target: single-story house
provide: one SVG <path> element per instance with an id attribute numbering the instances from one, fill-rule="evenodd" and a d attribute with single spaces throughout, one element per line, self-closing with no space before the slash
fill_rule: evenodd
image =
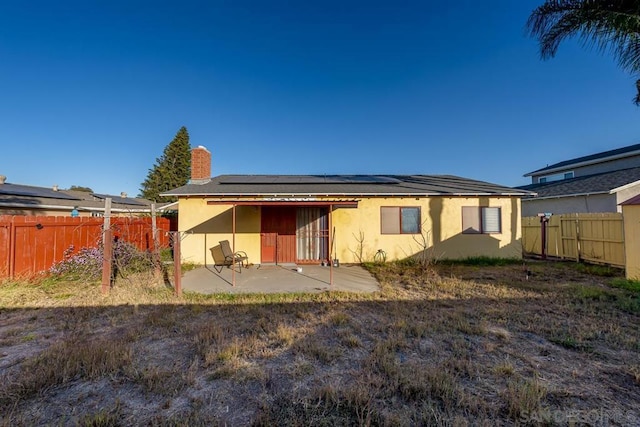
<path id="1" fill-rule="evenodd" d="M 61 190 L 57 186 L 47 187 L 42 187 L 9 183 L 4 176 L 0 176 L 0 215 L 17 215 L 68 216 L 72 215 L 76 216 L 104 216 L 105 199 L 112 198 L 111 210 L 112 216 L 125 215 L 139 215 L 150 214 L 152 201 L 144 199 L 128 197 L 124 192 L 118 196 L 71 190 Z M 158 209 L 162 208 L 162 205 L 157 205 Z"/>
<path id="2" fill-rule="evenodd" d="M 211 178 L 211 155 L 207 149 L 201 146 L 192 150 L 192 178 L 190 183 L 162 194 L 178 197 L 179 213 L 178 229 L 181 233 L 182 260 L 202 264 L 212 264 L 220 261 L 220 241 L 229 240 L 235 251 L 243 250 L 252 264 L 317 263 L 333 259 L 346 263 L 373 260 L 378 250 L 384 251 L 387 261 L 424 255 L 435 258 L 457 259 L 473 256 L 522 257 L 520 198 L 529 192 L 490 183 L 448 175 L 223 175 Z"/>

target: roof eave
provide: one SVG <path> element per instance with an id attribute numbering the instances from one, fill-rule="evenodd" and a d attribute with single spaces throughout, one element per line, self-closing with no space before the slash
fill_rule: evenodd
<path id="1" fill-rule="evenodd" d="M 174 193 L 169 195 L 179 197 L 263 197 L 267 196 L 272 197 L 298 197 L 305 196 L 328 197 L 420 197 L 443 196 L 463 196 L 472 197 L 483 196 L 506 197 L 519 197 L 528 196 L 536 194 L 535 192 L 503 192 L 499 193 L 481 192 L 465 192 L 445 193 L 431 192 L 409 193 L 328 193 L 324 192 L 318 193 L 311 192 L 297 193 L 203 193 L 186 193 L 180 194 Z"/>
<path id="2" fill-rule="evenodd" d="M 167 210 L 170 209 L 177 208 L 178 204 L 177 200 L 176 202 L 169 203 L 165 205 L 158 207 L 156 207 L 156 210 L 161 211 Z"/>
<path id="3" fill-rule="evenodd" d="M 637 180 L 626 184 L 612 189 L 608 192 L 611 194 L 619 192 L 640 184 L 640 180 Z"/>
<path id="4" fill-rule="evenodd" d="M 533 201 L 537 200 L 541 200 L 552 199 L 568 197 L 582 197 L 594 195 L 607 195 L 611 193 L 608 191 L 602 191 L 598 192 L 592 192 L 582 193 L 568 194 L 548 196 L 525 198 L 522 199 L 523 202 Z"/>

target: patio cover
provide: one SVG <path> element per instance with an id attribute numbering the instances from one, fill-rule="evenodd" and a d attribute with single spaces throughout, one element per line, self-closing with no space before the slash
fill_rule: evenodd
<path id="1" fill-rule="evenodd" d="M 332 213 L 335 208 L 357 208 L 358 200 L 336 200 L 295 197 L 288 198 L 284 197 L 274 197 L 272 198 L 267 197 L 256 199 L 234 199 L 208 200 L 207 205 L 232 205 L 232 252 L 236 252 L 235 244 L 236 230 L 236 206 L 297 206 L 301 207 L 310 206 L 320 206 L 329 208 L 328 221 L 328 229 L 332 230 Z M 330 259 L 329 265 L 330 269 L 330 285 L 333 285 L 333 260 Z M 232 285 L 235 286 L 235 268 L 232 268 Z M 332 233 L 329 231 L 328 242 L 330 248 L 332 244 Z"/>

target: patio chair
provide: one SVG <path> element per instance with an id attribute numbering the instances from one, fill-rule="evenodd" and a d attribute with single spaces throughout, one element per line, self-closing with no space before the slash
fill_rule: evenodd
<path id="1" fill-rule="evenodd" d="M 237 251 L 234 253 L 231 248 L 230 244 L 228 240 L 224 240 L 219 242 L 222 253 L 223 253 L 225 265 L 234 267 L 234 265 L 239 264 L 241 270 L 244 265 L 245 268 L 248 267 L 248 257 L 245 251 Z"/>

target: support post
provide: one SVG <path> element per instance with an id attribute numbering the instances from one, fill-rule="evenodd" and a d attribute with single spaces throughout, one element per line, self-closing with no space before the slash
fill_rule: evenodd
<path id="1" fill-rule="evenodd" d="M 182 296 L 181 281 L 181 250 L 180 246 L 181 244 L 179 231 L 174 231 L 176 232 L 171 232 L 172 236 L 173 244 L 174 268 L 174 282 L 175 292 L 176 296 L 180 297 Z"/>
<path id="2" fill-rule="evenodd" d="M 581 255 L 580 234 L 580 220 L 578 214 L 574 214 L 576 215 L 575 226 L 576 224 L 576 234 L 575 232 L 576 238 L 576 262 L 579 263 L 580 261 Z"/>
<path id="3" fill-rule="evenodd" d="M 103 225 L 103 255 L 102 278 L 102 293 L 106 294 L 111 286 L 112 266 L 113 239 L 112 232 L 110 228 L 111 204 L 111 198 L 105 198 L 105 205 Z"/>
<path id="4" fill-rule="evenodd" d="M 329 216 L 328 220 L 329 230 L 328 229 L 329 235 L 329 247 L 330 251 L 329 255 L 330 275 L 330 286 L 333 287 L 333 267 L 334 261 L 332 251 L 333 253 L 333 244 L 334 244 L 333 240 L 332 231 L 333 227 L 332 220 L 333 205 L 329 205 Z"/>
<path id="5" fill-rule="evenodd" d="M 235 276 L 235 264 L 236 256 L 235 258 L 236 250 L 235 244 L 236 230 L 236 206 L 234 203 L 232 206 L 232 267 L 232 285 L 234 288 L 236 283 Z"/>
<path id="6" fill-rule="evenodd" d="M 151 207 L 151 215 L 152 229 L 153 261 L 155 265 L 155 270 L 158 275 L 161 271 L 161 262 L 158 245 L 158 232 L 157 223 L 156 204 L 152 202 Z"/>
<path id="7" fill-rule="evenodd" d="M 10 224 L 9 237 L 10 241 L 9 260 L 9 278 L 14 280 L 15 274 L 16 247 L 16 233 L 15 220 L 15 216 L 12 216 Z"/>
<path id="8" fill-rule="evenodd" d="M 546 259 L 547 255 L 547 225 L 547 218 L 543 215 L 540 220 L 541 222 L 541 253 L 542 259 Z"/>
<path id="9" fill-rule="evenodd" d="M 152 202 L 151 207 L 151 214 L 152 230 L 153 252 L 157 253 L 158 246 L 158 242 L 157 235 L 158 235 L 156 215 L 156 204 Z"/>
<path id="10" fill-rule="evenodd" d="M 103 227 L 106 231 L 106 229 L 110 229 L 111 207 L 112 203 L 112 199 L 108 197 L 108 198 L 105 199 L 104 220 L 103 224 L 105 225 Z"/>
<path id="11" fill-rule="evenodd" d="M 112 262 L 113 248 L 112 241 L 113 243 L 112 230 L 108 229 L 104 230 L 103 237 L 103 255 L 102 278 L 102 293 L 106 294 L 111 286 L 112 274 Z"/>

